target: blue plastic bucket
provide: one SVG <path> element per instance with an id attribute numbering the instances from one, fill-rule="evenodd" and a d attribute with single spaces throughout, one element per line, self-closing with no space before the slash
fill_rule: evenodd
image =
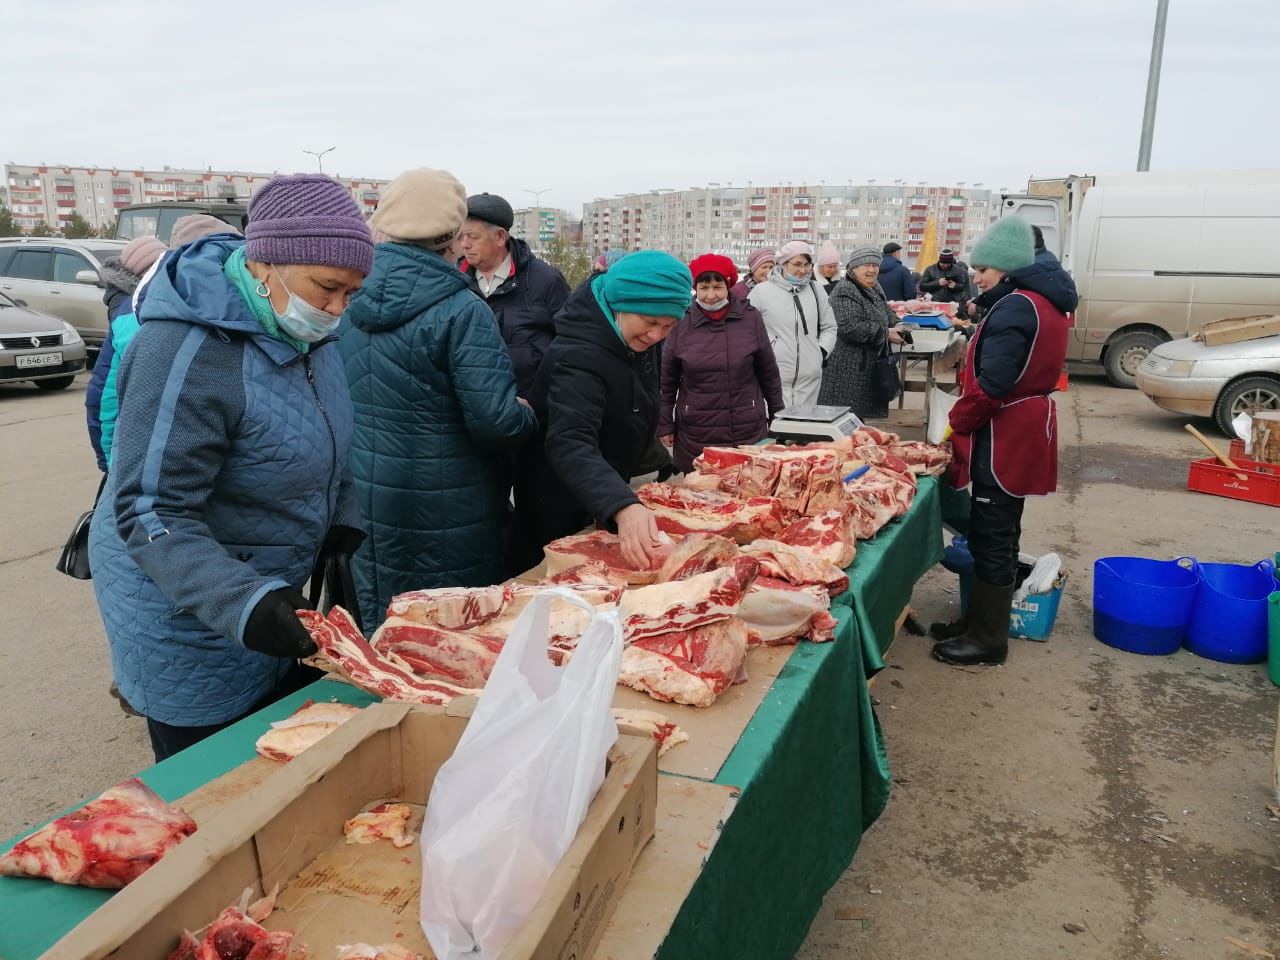
<path id="1" fill-rule="evenodd" d="M 1096 638 L 1107 645 L 1126 651 L 1146 655 L 1169 655 L 1177 651 L 1184 642 L 1199 584 L 1198 566 L 1193 557 L 1164 561 L 1146 558 L 1118 556 L 1098 559 L 1094 566 L 1093 630 Z"/>
<path id="2" fill-rule="evenodd" d="M 1272 561 L 1265 560 L 1253 566 L 1213 563 L 1199 564 L 1200 582 L 1186 640 L 1187 649 L 1200 656 L 1220 662 L 1239 664 L 1259 663 L 1266 660 L 1268 642 L 1267 601 L 1275 586 Z"/>

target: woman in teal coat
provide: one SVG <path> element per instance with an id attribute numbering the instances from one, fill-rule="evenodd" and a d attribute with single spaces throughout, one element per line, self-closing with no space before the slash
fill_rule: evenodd
<path id="1" fill-rule="evenodd" d="M 514 373 L 492 313 L 456 268 L 449 249 L 466 216 L 465 188 L 447 172 L 422 169 L 405 172 L 388 186 L 370 225 L 392 240 L 376 247 L 373 271 L 344 314 L 340 343 L 356 415 L 350 468 L 369 537 L 354 556 L 353 571 L 365 629 L 373 630 L 384 620 L 390 597 L 405 591 L 446 586 L 483 586 L 504 579 L 504 541 L 509 518 L 507 465 L 511 453 L 536 431 L 533 409 L 517 400 Z"/>

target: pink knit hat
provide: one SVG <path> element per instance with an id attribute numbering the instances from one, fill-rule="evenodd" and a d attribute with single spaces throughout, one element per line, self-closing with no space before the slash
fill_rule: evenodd
<path id="1" fill-rule="evenodd" d="M 763 248 L 752 253 L 748 259 L 749 268 L 752 272 L 763 263 L 776 263 L 776 251 L 772 248 Z"/>
<path id="2" fill-rule="evenodd" d="M 833 241 L 828 239 L 821 244 L 816 262 L 818 266 L 833 265 L 840 265 L 840 254 Z"/>
<path id="3" fill-rule="evenodd" d="M 148 236 L 135 238 L 125 245 L 120 254 L 120 260 L 123 267 L 140 278 L 150 268 L 155 261 L 167 251 L 166 245 L 154 236 Z"/>
<path id="4" fill-rule="evenodd" d="M 775 263 L 781 264 L 801 255 L 809 257 L 811 262 L 813 258 L 813 247 L 804 240 L 792 240 L 783 245 L 777 252 Z"/>

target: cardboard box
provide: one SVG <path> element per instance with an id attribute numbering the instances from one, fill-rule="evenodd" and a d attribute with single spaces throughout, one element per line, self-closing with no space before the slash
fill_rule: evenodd
<path id="1" fill-rule="evenodd" d="M 295 942 L 314 958 L 332 957 L 336 945 L 357 942 L 398 945 L 431 956 L 418 922 L 421 858 L 419 845 L 398 849 L 388 842 L 348 846 L 343 835 L 344 820 L 383 800 L 398 800 L 415 806 L 415 826 L 420 824 L 435 774 L 454 750 L 467 721 L 455 711 L 383 702 L 372 705 L 256 787 L 233 799 L 200 829 L 51 948 L 41 960 L 78 960 L 164 958 L 175 945 L 182 930 L 202 928 L 250 887 L 256 897 L 281 884 L 278 906 L 264 926 L 295 931 Z M 655 832 L 657 785 L 656 744 L 651 739 L 623 736 L 610 753 L 607 775 L 571 847 L 550 878 L 546 890 L 520 932 L 502 953 L 503 960 L 543 960 L 589 956 L 598 942 L 638 856 Z"/>
<path id="2" fill-rule="evenodd" d="M 1207 322 L 1201 326 L 1199 337 L 1209 347 L 1255 339 L 1280 334 L 1280 316 L 1268 315 L 1256 315 L 1244 317 L 1226 318 Z"/>

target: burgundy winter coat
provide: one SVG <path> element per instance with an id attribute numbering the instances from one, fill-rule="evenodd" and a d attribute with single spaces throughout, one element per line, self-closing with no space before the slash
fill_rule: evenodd
<path id="1" fill-rule="evenodd" d="M 766 435 L 770 418 L 783 409 L 781 378 L 761 313 L 741 296 L 732 292 L 726 315 L 720 321 L 709 318 L 696 299 L 663 344 L 658 437 L 674 436 L 673 458 L 676 469 L 686 472 L 705 446 L 755 443 Z"/>

